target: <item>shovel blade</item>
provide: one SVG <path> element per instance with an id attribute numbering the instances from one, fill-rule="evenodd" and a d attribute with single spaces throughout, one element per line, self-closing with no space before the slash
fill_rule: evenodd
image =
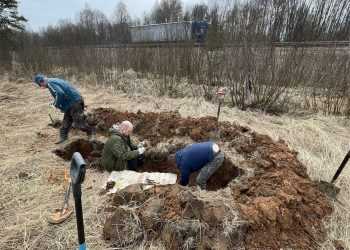
<path id="1" fill-rule="evenodd" d="M 320 181 L 316 183 L 320 191 L 324 193 L 329 197 L 333 199 L 337 199 L 336 198 L 340 191 L 340 188 L 331 183 L 324 181 Z"/>

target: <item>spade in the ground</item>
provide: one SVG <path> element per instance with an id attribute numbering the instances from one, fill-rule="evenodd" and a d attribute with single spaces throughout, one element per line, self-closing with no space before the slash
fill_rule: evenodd
<path id="1" fill-rule="evenodd" d="M 338 187 L 334 184 L 336 180 L 337 180 L 347 163 L 350 157 L 350 151 L 349 151 L 344 158 L 336 172 L 331 181 L 332 182 L 320 181 L 318 183 L 318 187 L 320 190 L 321 191 L 328 195 L 330 198 L 335 199 L 340 191 L 340 188 Z"/>

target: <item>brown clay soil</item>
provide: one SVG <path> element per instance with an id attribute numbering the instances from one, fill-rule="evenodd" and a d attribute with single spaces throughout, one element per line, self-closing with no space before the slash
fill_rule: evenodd
<path id="1" fill-rule="evenodd" d="M 143 139 L 148 139 L 151 143 L 151 145 L 155 145 L 165 139 L 171 138 L 177 136 L 188 136 L 195 141 L 203 141 L 216 136 L 217 121 L 215 117 L 189 118 L 181 118 L 180 114 L 173 112 L 154 113 L 152 112 L 145 113 L 141 112 L 134 113 L 124 112 L 119 112 L 112 109 L 101 108 L 94 110 L 94 117 L 97 121 L 97 127 L 102 131 L 106 131 L 115 123 L 125 120 L 131 121 L 134 125 L 134 133 L 138 135 Z M 244 133 L 249 131 L 250 129 L 233 124 L 227 123 L 220 123 L 220 131 L 223 141 L 232 141 L 238 133 Z"/>
<path id="2" fill-rule="evenodd" d="M 134 211 L 140 217 L 139 226 L 146 229 L 135 236 L 135 240 L 145 238 L 163 241 L 167 249 L 179 249 L 184 241 L 192 241 L 194 248 L 210 249 L 217 247 L 221 249 L 231 249 L 239 246 L 248 249 L 278 249 L 282 248 L 303 249 L 315 249 L 324 241 L 326 234 L 322 220 L 333 212 L 329 198 L 317 188 L 317 184 L 310 180 L 305 167 L 297 158 L 297 152 L 290 150 L 284 141 L 273 141 L 270 137 L 256 133 L 248 128 L 226 122 L 219 122 L 219 144 L 241 156 L 243 160 L 236 162 L 226 159 L 224 166 L 209 180 L 209 190 L 215 190 L 226 187 L 230 195 L 228 203 L 218 194 L 210 201 L 201 200 L 193 189 L 177 185 L 155 188 L 144 192 L 141 187 L 132 187 L 117 193 L 111 202 L 114 207 L 132 202 L 143 204 Z M 112 124 L 128 119 L 135 124 L 134 132 L 139 138 L 148 140 L 153 145 L 177 137 L 190 137 L 194 142 L 217 138 L 218 125 L 214 117 L 192 118 L 182 118 L 176 113 L 139 113 L 118 112 L 112 109 L 99 108 L 93 112 L 100 132 L 106 133 Z M 104 237 L 118 247 L 130 246 L 118 236 L 120 231 L 126 231 L 130 229 L 114 227 L 112 225 L 124 225 L 122 221 L 131 218 L 130 212 L 119 208 L 105 224 Z M 141 171 L 177 172 L 176 166 L 164 162 L 155 164 L 147 163 Z M 235 230 L 227 230 L 225 222 L 235 219 L 229 216 L 231 210 L 237 211 L 239 220 L 245 222 L 236 224 Z M 201 237 L 197 238 L 198 233 L 192 223 L 188 228 L 188 220 L 194 220 L 205 225 L 201 230 Z M 91 157 L 92 147 L 85 145 L 87 158 Z M 60 155 L 69 159 L 70 155 L 63 152 Z M 126 213 L 124 217 L 119 215 L 122 211 Z M 193 184 L 195 174 L 190 178 Z M 222 242 L 219 247 L 215 242 Z"/>

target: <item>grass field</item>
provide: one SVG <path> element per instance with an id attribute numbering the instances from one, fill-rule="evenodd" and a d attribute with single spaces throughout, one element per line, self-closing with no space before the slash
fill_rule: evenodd
<path id="1" fill-rule="evenodd" d="M 0 169 L 1 179 L 0 186 L 2 193 L 0 200 L 0 249 L 73 249 L 77 244 L 75 218 L 57 227 L 47 224 L 47 218 L 52 210 L 61 206 L 63 201 L 63 168 L 69 165 L 51 152 L 55 147 L 54 143 L 58 137 L 58 130 L 48 126 L 49 120 L 48 114 L 50 98 L 48 90 L 40 89 L 28 81 L 21 83 L 4 79 L 0 83 Z M 291 148 L 299 152 L 299 159 L 307 166 L 310 177 L 316 180 L 330 180 L 350 147 L 349 121 L 340 117 L 324 116 L 318 114 L 293 116 L 288 115 L 271 116 L 256 112 L 243 111 L 233 108 L 223 107 L 220 119 L 245 125 L 260 133 L 269 135 L 273 138 L 285 140 Z M 80 85 L 79 87 L 84 97 L 89 109 L 100 107 L 110 107 L 123 111 L 161 111 L 178 110 L 182 116 L 199 116 L 216 115 L 217 106 L 200 99 L 187 98 L 183 99 L 158 98 L 142 95 L 131 97 L 107 87 L 101 88 Z M 102 237 L 102 230 L 104 219 L 101 210 L 105 201 L 98 193 L 106 175 L 88 169 L 83 190 L 83 203 L 85 222 L 86 239 L 89 249 L 109 249 Z M 344 170 L 337 183 L 341 190 L 339 197 L 340 203 L 334 203 L 335 211 L 325 223 L 329 231 L 329 238 L 323 245 L 323 249 L 333 249 L 333 240 L 341 240 L 350 248 L 350 167 Z M 49 180 L 50 173 L 57 180 Z M 155 242 L 152 248 L 157 248 Z"/>

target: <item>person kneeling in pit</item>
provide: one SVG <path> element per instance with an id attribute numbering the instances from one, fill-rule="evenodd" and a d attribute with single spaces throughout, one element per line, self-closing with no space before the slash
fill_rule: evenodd
<path id="1" fill-rule="evenodd" d="M 176 164 L 180 171 L 180 185 L 186 186 L 189 182 L 189 178 L 191 174 L 196 171 L 200 170 L 196 180 L 197 185 L 202 189 L 206 189 L 208 179 L 212 176 L 223 163 L 224 159 L 224 154 L 216 143 L 210 141 L 206 141 L 208 142 L 195 143 L 184 148 L 178 151 L 174 154 L 169 156 L 169 160 L 176 161 Z"/>
<path id="2" fill-rule="evenodd" d="M 106 142 L 103 149 L 101 161 L 101 165 L 108 171 L 120 171 L 128 169 L 129 170 L 135 170 L 143 164 L 144 157 L 145 147 L 141 144 L 137 146 L 131 142 L 130 136 L 133 131 L 133 126 L 131 122 L 127 121 L 123 121 L 120 125 L 114 124 L 110 130 L 111 136 Z"/>

